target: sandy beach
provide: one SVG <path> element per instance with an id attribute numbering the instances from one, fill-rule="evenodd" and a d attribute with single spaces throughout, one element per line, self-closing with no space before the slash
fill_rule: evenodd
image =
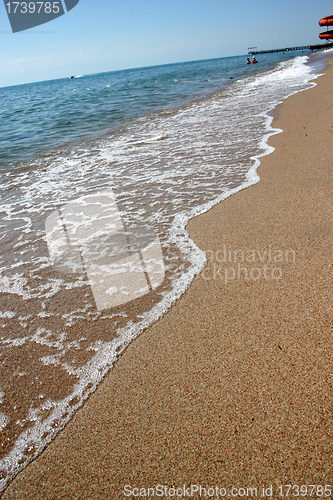
<path id="1" fill-rule="evenodd" d="M 314 495 L 323 491 L 324 498 L 332 497 L 326 485 L 333 484 L 332 461 L 333 457 L 332 300 L 332 209 L 333 62 L 316 81 L 317 86 L 289 98 L 275 110 L 273 126 L 283 129 L 283 133 L 271 137 L 268 142 L 276 151 L 262 159 L 258 172 L 261 179 L 259 183 L 230 197 L 205 214 L 191 221 L 187 229 L 198 246 L 207 253 L 207 266 L 172 309 L 131 344 L 92 396 L 41 456 L 20 473 L 3 494 L 3 499 L 120 499 L 138 496 L 161 485 L 164 492 L 159 498 L 171 498 L 178 488 L 192 488 L 193 498 L 208 497 L 217 498 L 230 495 L 235 498 L 248 497 L 251 488 L 254 496 L 271 498 L 283 498 L 287 491 L 284 485 L 315 485 Z"/>

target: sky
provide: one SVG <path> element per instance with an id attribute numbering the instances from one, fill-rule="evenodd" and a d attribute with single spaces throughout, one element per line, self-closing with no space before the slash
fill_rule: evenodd
<path id="1" fill-rule="evenodd" d="M 22 32 L 12 33 L 4 2 L 0 3 L 0 87 L 67 77 L 73 75 L 82 75 L 138 67 L 247 54 L 248 47 L 255 46 L 261 50 L 322 43 L 317 35 L 326 28 L 319 28 L 318 22 L 320 18 L 333 14 L 333 0 L 130 0 L 80 0 L 77 6 L 62 16 L 45 24 Z"/>

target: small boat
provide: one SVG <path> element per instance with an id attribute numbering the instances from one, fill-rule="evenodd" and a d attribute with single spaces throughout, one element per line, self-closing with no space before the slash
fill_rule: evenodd
<path id="1" fill-rule="evenodd" d="M 333 15 L 329 16 L 327 16 L 321 19 L 320 18 L 319 25 L 322 26 L 333 26 Z"/>
<path id="2" fill-rule="evenodd" d="M 333 30 L 328 30 L 328 31 L 320 33 L 319 36 L 320 39 L 327 40 L 333 39 Z"/>

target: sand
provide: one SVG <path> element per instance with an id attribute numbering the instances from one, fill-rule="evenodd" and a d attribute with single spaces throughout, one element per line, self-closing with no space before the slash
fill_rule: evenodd
<path id="1" fill-rule="evenodd" d="M 263 485 L 269 498 L 281 498 L 279 485 L 327 485 L 333 483 L 332 462 L 333 457 L 332 300 L 332 210 L 333 68 L 331 64 L 315 87 L 288 98 L 275 112 L 274 126 L 285 131 L 268 139 L 276 151 L 263 159 L 259 171 L 261 182 L 234 195 L 187 225 L 190 235 L 209 257 L 207 267 L 168 313 L 131 344 L 97 390 L 42 455 L 18 475 L 3 495 L 3 499 L 113 499 L 134 498 L 123 493 L 149 494 L 132 488 L 177 487 L 199 485 L 203 488 L 224 488 L 236 498 L 251 496 L 246 488 L 257 488 L 257 496 L 261 498 Z M 162 490 L 172 498 L 175 490 Z M 230 488 L 245 488 L 238 492 Z"/>

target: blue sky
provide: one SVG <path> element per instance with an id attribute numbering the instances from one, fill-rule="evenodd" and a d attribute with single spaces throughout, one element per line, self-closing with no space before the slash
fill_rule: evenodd
<path id="1" fill-rule="evenodd" d="M 0 6 L 0 86 L 4 86 L 121 69 L 177 62 L 246 54 L 249 46 L 257 46 L 259 50 L 289 46 L 321 43 L 317 35 L 323 30 L 317 23 L 322 16 L 333 15 L 333 0 L 139 0 L 80 0 L 77 6 L 61 17 L 41 26 L 19 33 L 12 34 L 3 1 Z"/>

